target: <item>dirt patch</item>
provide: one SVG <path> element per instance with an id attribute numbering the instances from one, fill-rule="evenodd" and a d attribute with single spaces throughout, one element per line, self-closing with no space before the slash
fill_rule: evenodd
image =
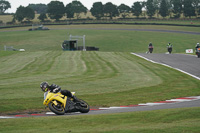
<path id="1" fill-rule="evenodd" d="M 25 110 L 14 112 L 2 112 L 4 113 L 0 112 L 0 115 L 18 115 L 31 114 L 44 114 L 50 110 L 48 109 L 38 109 L 36 110 L 33 109 L 29 110 Z"/>

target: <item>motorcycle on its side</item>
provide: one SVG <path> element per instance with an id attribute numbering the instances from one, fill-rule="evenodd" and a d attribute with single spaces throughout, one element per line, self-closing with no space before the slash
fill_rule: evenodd
<path id="1" fill-rule="evenodd" d="M 74 99 L 61 94 L 60 92 L 57 93 L 47 92 L 47 95 L 45 96 L 43 104 L 47 107 L 53 112 L 58 115 L 64 115 L 66 113 L 76 112 L 87 113 L 90 111 L 90 107 L 87 102 L 86 102 L 83 100 L 76 98 L 76 100 L 74 100 Z M 72 92 L 73 96 L 75 93 L 76 92 Z"/>
<path id="2" fill-rule="evenodd" d="M 197 48 L 196 50 L 196 54 L 199 59 L 200 57 L 200 48 Z"/>

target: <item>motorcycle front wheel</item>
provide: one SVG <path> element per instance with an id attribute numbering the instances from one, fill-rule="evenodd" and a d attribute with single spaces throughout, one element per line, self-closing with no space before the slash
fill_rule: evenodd
<path id="1" fill-rule="evenodd" d="M 82 113 L 88 113 L 90 111 L 90 107 L 88 103 L 83 100 L 79 99 L 79 101 L 76 106 L 78 106 L 78 110 Z"/>
<path id="2" fill-rule="evenodd" d="M 48 105 L 49 109 L 53 112 L 58 115 L 64 115 L 65 113 L 65 109 L 59 102 L 56 106 L 53 102 L 50 102 Z"/>

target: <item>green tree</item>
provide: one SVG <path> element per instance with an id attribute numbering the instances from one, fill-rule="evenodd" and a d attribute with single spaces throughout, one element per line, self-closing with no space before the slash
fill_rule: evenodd
<path id="1" fill-rule="evenodd" d="M 119 16 L 119 13 L 117 9 L 117 6 L 113 4 L 110 2 L 109 2 L 105 4 L 104 7 L 104 12 L 108 18 L 109 16 L 110 18 L 111 19 L 114 17 Z"/>
<path id="2" fill-rule="evenodd" d="M 184 9 L 183 7 L 184 16 L 186 17 L 190 17 L 191 19 L 191 17 L 196 15 L 195 12 L 195 8 L 192 3 L 192 0 L 184 0 L 183 3 Z"/>
<path id="3" fill-rule="evenodd" d="M 161 1 L 162 0 L 153 0 L 153 4 L 155 8 L 155 11 L 158 18 L 159 16 L 159 12 Z"/>
<path id="4" fill-rule="evenodd" d="M 68 18 L 73 18 L 75 16 L 78 20 L 80 18 L 80 14 L 83 13 L 87 14 L 85 13 L 87 13 L 87 8 L 79 1 L 72 1 L 72 3 L 69 3 L 66 7 L 66 11 L 65 9 Z"/>
<path id="5" fill-rule="evenodd" d="M 27 6 L 31 8 L 39 14 L 46 13 L 47 9 L 47 5 L 43 4 L 30 4 Z"/>
<path id="6" fill-rule="evenodd" d="M 176 18 L 180 18 L 180 16 L 182 12 L 182 0 L 172 0 L 172 11 L 174 14 L 175 19 Z"/>
<path id="7" fill-rule="evenodd" d="M 195 9 L 196 16 L 197 18 L 200 13 L 200 0 L 193 0 L 192 3 L 194 5 Z"/>
<path id="8" fill-rule="evenodd" d="M 172 0 L 166 0 L 166 2 L 168 10 L 168 16 L 169 14 L 171 19 L 172 15 L 171 17 L 172 11 Z"/>
<path id="9" fill-rule="evenodd" d="M 65 12 L 65 8 L 63 2 L 57 1 L 51 1 L 47 6 L 47 12 L 48 14 L 51 19 L 56 19 L 56 21 L 60 21 L 58 20 L 60 19 L 64 16 Z"/>
<path id="10" fill-rule="evenodd" d="M 200 7 L 197 11 L 198 16 L 200 13 Z"/>
<path id="11" fill-rule="evenodd" d="M 27 6 L 26 8 L 25 6 L 25 18 L 29 21 L 35 18 L 35 13 L 33 9 Z"/>
<path id="12" fill-rule="evenodd" d="M 87 13 L 87 8 L 79 1 L 72 1 L 72 5 L 74 13 L 75 13 L 75 16 L 78 20 L 80 18 L 80 14 L 83 13 L 87 14 L 85 13 Z"/>
<path id="13" fill-rule="evenodd" d="M 153 4 L 153 0 L 147 0 L 146 6 L 147 10 L 147 15 L 151 18 L 153 18 L 151 17 L 155 15 L 155 13 L 156 9 L 154 5 Z"/>
<path id="14" fill-rule="evenodd" d="M 146 1 L 142 1 L 141 4 L 143 9 L 144 8 L 146 10 L 147 10 L 146 6 L 147 2 Z M 146 12 L 142 12 L 142 14 L 145 18 L 146 15 Z"/>
<path id="15" fill-rule="evenodd" d="M 20 22 L 21 22 L 25 19 L 29 21 L 35 18 L 35 14 L 32 8 L 28 7 L 19 6 L 21 7 L 17 8 L 17 10 L 14 16 L 14 18 Z"/>
<path id="16" fill-rule="evenodd" d="M 19 7 L 18 7 L 15 14 L 14 13 L 14 17 L 17 21 L 22 22 L 25 17 L 24 11 L 25 9 L 25 7 L 21 6 Z"/>
<path id="17" fill-rule="evenodd" d="M 132 9 L 128 6 L 124 4 L 121 4 L 121 5 L 117 7 L 117 8 L 119 12 L 122 16 L 124 18 L 126 18 L 127 15 L 128 17 L 131 10 Z"/>
<path id="18" fill-rule="evenodd" d="M 74 18 L 74 11 L 72 9 L 72 3 L 70 3 L 66 5 L 66 10 L 65 11 L 67 15 L 67 18 L 71 18 L 69 19 Z"/>
<path id="19" fill-rule="evenodd" d="M 160 6 L 159 13 L 162 17 L 166 17 L 168 14 L 168 9 L 167 5 L 166 0 L 162 0 Z"/>
<path id="20" fill-rule="evenodd" d="M 47 19 L 46 13 L 41 13 L 38 17 L 39 20 L 43 22 L 46 18 Z"/>
<path id="21" fill-rule="evenodd" d="M 101 19 L 104 15 L 103 10 L 103 6 L 102 2 L 97 2 L 93 3 L 93 5 L 90 11 L 91 11 L 92 15 L 95 17 L 97 18 L 95 19 Z"/>
<path id="22" fill-rule="evenodd" d="M 142 14 L 142 4 L 139 2 L 134 2 L 134 5 L 133 3 L 132 9 L 133 15 L 137 16 L 138 19 L 140 17 L 138 16 Z"/>
<path id="23" fill-rule="evenodd" d="M 0 14 L 4 14 L 7 9 L 11 8 L 11 6 L 9 2 L 4 0 L 0 0 Z"/>

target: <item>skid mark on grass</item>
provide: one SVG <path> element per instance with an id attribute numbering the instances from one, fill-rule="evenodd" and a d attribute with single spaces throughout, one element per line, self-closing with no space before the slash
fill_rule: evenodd
<path id="1" fill-rule="evenodd" d="M 89 54 L 87 53 L 88 54 L 83 54 L 82 58 L 84 61 L 86 65 L 87 71 L 86 70 L 85 75 L 87 75 L 87 77 L 85 77 L 89 80 L 94 80 L 101 79 L 110 78 L 114 77 L 117 70 L 116 69 L 110 62 L 104 59 L 98 54 L 95 52 L 90 52 Z"/>
<path id="2" fill-rule="evenodd" d="M 42 72 L 44 73 L 50 70 L 50 69 L 54 63 L 55 62 L 55 58 L 61 54 L 57 52 L 47 52 L 47 53 L 39 57 L 35 57 L 34 60 L 35 61 L 33 61 L 28 64 L 18 72 L 29 73 L 34 73 L 32 74 L 36 73 L 37 74 L 38 72 Z"/>
<path id="3" fill-rule="evenodd" d="M 33 62 L 34 62 L 35 58 L 42 56 L 47 53 L 45 52 L 37 52 L 35 53 L 31 52 L 27 52 L 29 53 L 23 52 L 25 53 L 19 53 L 14 55 L 8 56 L 1 58 L 0 57 L 0 61 L 3 60 L 7 60 L 3 62 L 1 62 L 0 72 L 1 74 L 14 73 L 21 70 L 29 64 Z"/>

